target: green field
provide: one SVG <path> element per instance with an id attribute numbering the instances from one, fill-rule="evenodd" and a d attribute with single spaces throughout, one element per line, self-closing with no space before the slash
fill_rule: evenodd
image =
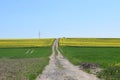
<path id="1" fill-rule="evenodd" d="M 51 53 L 51 46 L 54 40 L 55 39 L 17 39 L 11 40 L 13 39 L 8 40 L 9 39 L 5 40 L 0 40 L 0 80 L 35 80 L 36 77 L 43 71 L 45 66 L 47 65 L 49 61 L 49 57 Z"/>
<path id="2" fill-rule="evenodd" d="M 61 47 L 63 55 L 67 57 L 73 64 L 78 65 L 81 63 L 79 62 L 88 62 L 99 63 L 101 68 L 105 68 L 110 66 L 115 65 L 119 63 L 120 63 L 120 47 L 115 48 L 111 47 Z"/>
<path id="3" fill-rule="evenodd" d="M 61 39 L 60 40 L 59 45 L 61 46 L 60 49 L 64 56 L 71 62 L 75 65 L 79 65 L 79 67 L 81 62 L 96 63 L 100 65 L 100 68 L 104 69 L 96 75 L 99 75 L 97 76 L 106 80 L 120 80 L 120 75 L 119 77 L 120 73 L 120 38 L 63 38 Z"/>
<path id="4" fill-rule="evenodd" d="M 37 58 L 44 57 L 48 56 L 51 52 L 51 48 L 49 47 L 40 47 L 34 48 L 36 47 L 32 48 L 33 47 L 29 48 L 0 48 L 0 58 L 7 58 L 12 59 L 25 58 Z"/>

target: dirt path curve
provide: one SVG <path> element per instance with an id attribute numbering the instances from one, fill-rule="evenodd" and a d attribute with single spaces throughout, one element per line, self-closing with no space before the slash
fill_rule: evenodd
<path id="1" fill-rule="evenodd" d="M 52 55 L 50 57 L 49 66 L 48 64 L 42 74 L 38 76 L 36 80 L 100 80 L 94 76 L 94 75 L 86 73 L 80 70 L 79 69 L 79 68 L 70 63 L 68 60 L 63 57 L 58 48 L 58 39 L 56 40 L 55 41 L 52 47 Z"/>

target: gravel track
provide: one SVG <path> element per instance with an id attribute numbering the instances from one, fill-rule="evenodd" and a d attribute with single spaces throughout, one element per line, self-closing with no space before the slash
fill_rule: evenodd
<path id="1" fill-rule="evenodd" d="M 49 66 L 48 64 L 42 74 L 38 76 L 36 80 L 99 80 L 95 75 L 89 74 L 81 70 L 76 66 L 75 66 L 68 61 L 68 60 L 63 57 L 58 48 L 58 40 L 55 40 L 55 41 L 52 47 L 52 55 L 50 57 Z"/>

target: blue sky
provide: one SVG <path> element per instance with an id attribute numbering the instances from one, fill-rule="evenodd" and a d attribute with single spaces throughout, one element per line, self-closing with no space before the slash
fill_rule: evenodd
<path id="1" fill-rule="evenodd" d="M 120 0 L 0 0 L 0 38 L 38 38 L 38 34 L 39 30 L 41 32 L 41 36 L 42 38 L 51 37 L 97 37 L 119 37 L 120 39 Z"/>

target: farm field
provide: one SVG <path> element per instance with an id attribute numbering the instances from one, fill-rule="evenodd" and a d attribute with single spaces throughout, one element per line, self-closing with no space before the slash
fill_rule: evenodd
<path id="1" fill-rule="evenodd" d="M 109 47 L 120 47 L 120 38 L 61 38 L 59 44 L 62 46 L 88 46 L 86 47 L 91 46 L 91 47 L 96 46 Z"/>
<path id="2" fill-rule="evenodd" d="M 120 63 L 120 47 L 115 48 L 109 47 L 104 48 L 102 47 L 69 47 L 71 46 L 67 47 L 63 46 L 65 47 L 61 47 L 62 51 L 62 52 L 64 55 L 65 56 L 70 60 L 73 64 L 78 65 L 81 63 L 79 62 L 90 62 L 99 63 L 100 65 L 100 67 L 105 68 L 109 66 L 116 65 Z"/>
<path id="3" fill-rule="evenodd" d="M 99 39 L 95 38 L 64 38 L 60 39 L 59 45 L 62 47 L 60 49 L 64 56 L 71 62 L 75 65 L 80 65 L 81 62 L 96 63 L 100 65 L 100 69 L 101 68 L 104 70 L 102 71 L 97 75 L 101 78 L 104 78 L 106 80 L 120 80 L 119 74 L 120 72 L 120 39 L 118 38 L 97 38 Z"/>
<path id="4" fill-rule="evenodd" d="M 0 80 L 35 80 L 36 77 L 42 72 L 44 68 L 48 63 L 50 54 L 51 54 L 51 46 L 54 40 L 55 39 L 29 39 L 31 40 L 27 39 L 24 40 L 20 39 L 22 40 L 17 39 L 19 40 L 0 40 Z"/>
<path id="5" fill-rule="evenodd" d="M 0 58 L 7 58 L 12 59 L 25 58 L 38 58 L 42 56 L 43 57 L 49 55 L 47 54 L 43 54 L 46 53 L 52 53 L 50 52 L 51 50 L 50 46 L 46 47 L 38 47 L 34 48 L 36 47 L 31 48 L 33 47 L 29 48 L 0 48 Z"/>
<path id="6" fill-rule="evenodd" d="M 0 48 L 2 48 L 6 47 L 4 48 L 9 47 L 40 47 L 43 46 L 41 47 L 46 46 L 51 46 L 53 41 L 55 40 L 53 39 L 49 38 L 51 39 L 0 39 Z"/>

